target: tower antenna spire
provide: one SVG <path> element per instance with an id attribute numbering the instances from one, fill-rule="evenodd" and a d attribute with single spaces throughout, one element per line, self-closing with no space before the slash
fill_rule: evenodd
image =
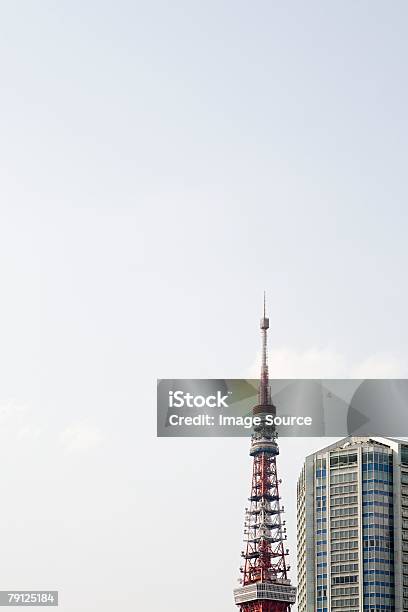
<path id="1" fill-rule="evenodd" d="M 267 331 L 269 328 L 269 319 L 266 315 L 266 291 L 264 291 L 263 302 L 263 317 L 261 318 L 260 325 L 262 336 L 262 351 L 261 374 L 259 388 L 259 405 L 270 405 L 271 401 L 270 394 L 269 375 L 268 364 L 267 341 Z"/>

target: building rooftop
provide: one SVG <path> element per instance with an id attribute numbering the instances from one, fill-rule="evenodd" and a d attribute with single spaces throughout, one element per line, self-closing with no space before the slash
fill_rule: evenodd
<path id="1" fill-rule="evenodd" d="M 408 439 L 388 438 L 377 436 L 349 436 L 339 440 L 332 444 L 322 448 L 307 456 L 311 457 L 321 453 L 346 449 L 353 446 L 370 443 L 389 447 L 398 450 L 398 446 L 402 443 L 408 443 Z"/>

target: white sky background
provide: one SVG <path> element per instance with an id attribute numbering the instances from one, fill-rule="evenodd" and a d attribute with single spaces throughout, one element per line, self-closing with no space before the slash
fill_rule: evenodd
<path id="1" fill-rule="evenodd" d="M 0 588 L 59 588 L 62 612 L 131 611 L 223 612 L 234 609 L 231 592 L 238 578 L 244 509 L 250 483 L 248 440 L 184 440 L 155 438 L 155 378 L 160 377 L 248 377 L 259 349 L 258 327 L 263 288 L 269 292 L 271 376 L 407 376 L 407 111 L 407 4 L 403 2 L 125 2 L 3 2 L 0 11 L 0 208 L 0 342 L 0 486 Z M 295 483 L 304 456 L 327 441 L 282 441 L 280 464 L 293 567 L 295 563 Z"/>

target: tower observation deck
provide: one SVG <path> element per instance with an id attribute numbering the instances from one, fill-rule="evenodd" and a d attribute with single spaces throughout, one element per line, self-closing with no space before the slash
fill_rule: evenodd
<path id="1" fill-rule="evenodd" d="M 243 558 L 241 585 L 234 590 L 234 599 L 241 612 L 288 612 L 296 599 L 296 587 L 292 586 L 288 576 L 289 567 L 286 562 L 288 551 L 285 547 L 286 533 L 285 521 L 281 519 L 284 508 L 280 502 L 279 486 L 282 481 L 278 479 L 276 458 L 279 453 L 275 426 L 266 424 L 266 415 L 276 415 L 276 409 L 272 402 L 268 368 L 267 343 L 267 331 L 269 327 L 269 320 L 266 316 L 265 297 L 264 308 L 260 324 L 262 339 L 262 362 L 257 404 L 253 409 L 253 414 L 261 418 L 260 424 L 254 427 L 251 439 L 250 454 L 253 458 L 252 485 L 249 499 L 250 504 L 245 513 L 245 527 L 244 532 L 245 550 L 240 554 Z"/>

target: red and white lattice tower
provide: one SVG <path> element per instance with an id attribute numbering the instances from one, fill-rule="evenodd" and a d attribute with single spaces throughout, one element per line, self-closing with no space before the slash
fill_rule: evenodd
<path id="1" fill-rule="evenodd" d="M 234 590 L 235 604 L 240 607 L 240 612 L 288 612 L 296 599 L 296 587 L 292 586 L 288 577 L 289 567 L 286 562 L 288 551 L 285 547 L 286 533 L 285 523 L 281 517 L 284 510 L 280 503 L 279 486 L 282 481 L 278 479 L 276 458 L 279 453 L 275 426 L 266 423 L 266 415 L 276 415 L 276 409 L 271 400 L 267 355 L 267 331 L 269 327 L 269 320 L 266 316 L 264 298 L 264 310 L 260 325 L 262 336 L 262 363 L 257 405 L 253 409 L 253 415 L 260 417 L 260 425 L 254 427 L 251 439 L 250 454 L 253 458 L 253 470 L 250 500 L 250 507 L 246 509 L 245 524 L 245 534 L 246 550 L 242 552 L 243 560 L 241 586 Z"/>

